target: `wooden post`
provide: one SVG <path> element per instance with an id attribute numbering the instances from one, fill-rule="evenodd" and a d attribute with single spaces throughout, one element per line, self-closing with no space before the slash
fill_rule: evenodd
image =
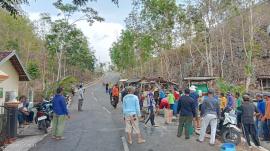
<path id="1" fill-rule="evenodd" d="M 260 78 L 260 82 L 262 93 L 264 91 L 263 88 L 262 78 L 261 80 Z"/>

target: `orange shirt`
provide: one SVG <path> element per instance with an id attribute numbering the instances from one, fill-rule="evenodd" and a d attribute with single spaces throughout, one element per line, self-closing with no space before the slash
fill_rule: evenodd
<path id="1" fill-rule="evenodd" d="M 112 96 L 119 96 L 119 88 L 114 86 L 112 90 Z"/>
<path id="2" fill-rule="evenodd" d="M 266 101 L 266 105 L 265 114 L 265 119 L 269 120 L 270 118 L 270 101 Z"/>

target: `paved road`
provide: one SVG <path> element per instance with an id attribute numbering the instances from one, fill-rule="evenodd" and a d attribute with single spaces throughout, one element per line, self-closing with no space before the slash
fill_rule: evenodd
<path id="1" fill-rule="evenodd" d="M 121 119 L 121 106 L 116 110 L 112 108 L 109 102 L 109 97 L 105 93 L 104 87 L 102 85 L 102 81 L 91 86 L 87 89 L 85 94 L 86 100 L 84 101 L 83 112 L 77 112 L 77 102 L 75 97 L 70 109 L 71 115 L 71 119 L 67 121 L 66 125 L 65 134 L 64 133 L 66 139 L 62 141 L 58 141 L 52 140 L 49 136 L 39 143 L 35 147 L 30 150 L 35 151 L 124 151 L 121 138 L 124 134 L 124 126 L 120 119 Z M 193 137 L 191 140 L 178 139 L 175 135 L 176 129 L 176 125 L 167 126 L 163 124 L 162 118 L 157 118 L 157 122 L 162 126 L 158 128 L 149 128 L 145 129 L 141 127 L 143 134 L 147 141 L 145 144 L 140 145 L 135 143 L 129 146 L 129 151 L 174 151 L 178 150 L 193 151 L 202 151 L 219 150 L 215 147 L 210 147 L 207 143 L 201 144 L 197 143 Z M 114 73 L 110 73 L 103 78 L 106 80 L 114 81 L 118 80 L 118 75 Z"/>

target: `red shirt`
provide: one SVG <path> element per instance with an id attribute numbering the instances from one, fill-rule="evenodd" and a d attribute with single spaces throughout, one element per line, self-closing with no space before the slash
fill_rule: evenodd
<path id="1" fill-rule="evenodd" d="M 174 91 L 174 96 L 176 101 L 178 101 L 180 97 L 180 95 L 178 91 Z"/>
<path id="2" fill-rule="evenodd" d="M 163 98 L 161 101 L 159 108 L 161 109 L 165 108 L 169 109 L 170 107 L 169 102 L 168 104 L 168 99 L 167 98 Z"/>

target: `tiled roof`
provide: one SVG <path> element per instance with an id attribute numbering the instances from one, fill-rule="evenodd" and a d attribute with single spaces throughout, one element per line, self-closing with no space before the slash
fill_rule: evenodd
<path id="1" fill-rule="evenodd" d="M 8 51 L 9 52 L 4 51 L 6 52 L 0 52 L 0 61 L 1 61 L 7 57 L 12 53 L 14 52 L 10 51 L 12 52 Z"/>

